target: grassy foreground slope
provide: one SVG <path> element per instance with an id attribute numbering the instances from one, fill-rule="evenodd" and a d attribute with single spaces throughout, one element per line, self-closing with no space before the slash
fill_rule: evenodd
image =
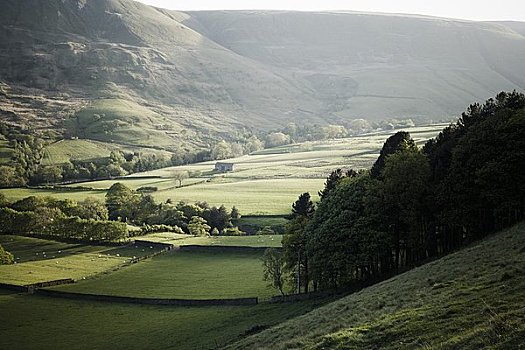
<path id="1" fill-rule="evenodd" d="M 167 307 L 148 305 L 133 305 L 59 299 L 11 293 L 0 290 L 0 312 L 10 321 L 0 322 L 0 349 L 51 349 L 55 350 L 68 349 L 174 349 L 178 350 L 215 349 L 258 329 L 272 325 L 305 313 L 318 305 L 313 301 L 283 305 L 279 304 L 261 304 L 254 306 L 226 307 Z"/>
<path id="2" fill-rule="evenodd" d="M 231 349 L 290 349 L 294 348 L 327 349 L 409 349 L 413 348 L 440 349 L 523 349 L 525 336 L 525 298 L 523 292 L 525 285 L 525 222 L 510 229 L 490 237 L 461 251 L 415 269 L 315 310 L 307 314 L 245 339 L 230 346 Z"/>

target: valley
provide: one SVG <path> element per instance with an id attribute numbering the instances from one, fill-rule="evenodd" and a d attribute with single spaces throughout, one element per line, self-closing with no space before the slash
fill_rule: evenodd
<path id="1" fill-rule="evenodd" d="M 0 4 L 0 316 L 0 349 L 306 349 L 315 350 L 386 349 L 523 349 L 525 345 L 525 73 L 525 22 L 497 19 L 483 21 L 412 14 L 331 10 L 274 10 L 202 10 L 181 11 L 146 5 L 146 0 L 3 0 Z M 486 4 L 468 4 L 473 15 Z M 520 8 L 501 3 L 497 9 Z"/>

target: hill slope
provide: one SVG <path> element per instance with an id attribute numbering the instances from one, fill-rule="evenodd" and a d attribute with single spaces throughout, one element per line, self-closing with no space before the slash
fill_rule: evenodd
<path id="1" fill-rule="evenodd" d="M 0 12 L 0 117 L 3 121 L 59 130 L 64 134 L 106 142 L 116 142 L 167 148 L 180 143 L 203 147 L 219 138 L 236 138 L 235 132 L 248 128 L 259 130 L 282 126 L 292 121 L 303 123 L 345 123 L 357 118 L 379 120 L 387 118 L 442 119 L 460 113 L 466 104 L 474 100 L 483 100 L 502 90 L 525 89 L 525 37 L 519 23 L 497 23 L 471 22 L 424 17 L 355 13 L 318 13 L 255 11 L 180 12 L 159 9 L 129 0 L 4 0 Z"/>
<path id="2" fill-rule="evenodd" d="M 232 349 L 282 349 L 301 348 L 324 349 L 401 349 L 412 348 L 471 349 L 489 348 L 494 349 L 514 349 L 522 346 L 525 333 L 525 300 L 522 295 L 525 284 L 525 222 L 493 236 L 477 244 L 341 299 L 283 324 L 247 338 L 231 346 Z"/>
<path id="3" fill-rule="evenodd" d="M 247 11 L 243 12 L 218 11 L 214 12 L 191 12 L 191 19 L 185 22 L 226 48 L 278 70 L 293 72 L 293 76 L 305 82 L 322 101 L 325 115 L 346 119 L 359 118 L 380 119 L 390 117 L 434 118 L 457 114 L 468 101 L 477 100 L 499 89 L 525 88 L 525 65 L 517 60 L 525 51 L 525 37 L 502 24 L 481 23 L 437 18 L 341 12 L 317 13 Z"/>

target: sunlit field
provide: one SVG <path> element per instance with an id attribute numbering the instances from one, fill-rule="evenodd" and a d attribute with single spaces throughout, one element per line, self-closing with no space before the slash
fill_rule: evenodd
<path id="1" fill-rule="evenodd" d="M 337 168 L 350 169 L 367 169 L 373 164 L 384 142 L 395 130 L 335 140 L 307 142 L 268 149 L 226 161 L 234 163 L 235 171 L 227 173 L 213 172 L 215 161 L 161 169 L 144 173 L 134 174 L 122 179 L 95 181 L 69 185 L 68 187 L 83 186 L 84 190 L 68 189 L 29 189 L 25 188 L 0 190 L 10 199 L 14 200 L 33 195 L 41 195 L 80 200 L 89 197 L 104 198 L 105 192 L 114 182 L 121 182 L 133 189 L 156 186 L 157 190 L 151 193 L 158 202 L 170 199 L 175 202 L 181 201 L 190 202 L 204 201 L 212 205 L 224 205 L 229 208 L 236 206 L 243 215 L 283 215 L 289 212 L 292 204 L 302 192 L 309 192 L 316 201 L 317 193 L 323 188 L 325 180 L 329 173 Z M 443 125 L 407 128 L 416 142 L 421 145 L 428 139 L 437 135 Z M 185 170 L 191 176 L 183 180 L 181 188 L 172 174 Z"/>

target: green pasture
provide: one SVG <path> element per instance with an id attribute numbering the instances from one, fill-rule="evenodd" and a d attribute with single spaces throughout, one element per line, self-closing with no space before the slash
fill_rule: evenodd
<path id="1" fill-rule="evenodd" d="M 241 214 L 261 215 L 274 214 L 288 214 L 291 210 L 291 205 L 302 192 L 309 192 L 315 195 L 323 186 L 325 179 L 269 179 L 267 180 L 259 180 L 232 182 L 218 183 L 210 182 L 193 186 L 184 187 L 171 190 L 154 192 L 153 195 L 157 200 L 162 201 L 169 199 L 176 201 L 181 201 L 191 202 L 204 201 L 212 205 L 224 205 L 228 208 L 235 206 L 240 210 Z M 317 196 L 312 196 L 316 200 Z"/>
<path id="2" fill-rule="evenodd" d="M 191 203 L 203 200 L 211 205 L 219 206 L 223 204 L 228 208 L 236 206 L 242 214 L 260 215 L 275 214 L 286 214 L 290 212 L 292 204 L 301 193 L 309 191 L 313 196 L 314 200 L 318 197 L 314 195 L 324 186 L 324 179 L 272 179 L 268 180 L 259 180 L 236 182 L 207 182 L 180 188 L 170 188 L 151 193 L 156 200 L 160 202 L 170 199 L 175 202 L 184 201 Z M 105 190 L 86 190 L 38 189 L 16 188 L 14 189 L 4 189 L 0 190 L 9 200 L 14 201 L 33 195 L 50 196 L 61 199 L 73 199 L 78 201 L 89 197 L 93 197 L 104 200 Z M 135 188 L 145 186 L 154 185 L 160 181 L 156 179 L 150 182 L 141 179 L 139 184 L 130 185 Z M 132 180 L 125 180 L 124 183 L 128 185 L 133 184 Z M 86 183 L 81 185 L 90 187 L 91 183 Z"/>
<path id="3" fill-rule="evenodd" d="M 300 143 L 261 151 L 256 153 L 229 160 L 235 164 L 235 172 L 221 174 L 213 171 L 215 161 L 161 169 L 129 176 L 123 179 L 96 181 L 79 184 L 93 189 L 94 191 L 34 189 L 11 189 L 1 190 L 9 199 L 15 200 L 31 195 L 50 195 L 58 198 L 83 199 L 89 196 L 103 198 L 106 190 L 115 182 L 122 182 L 134 189 L 147 186 L 159 188 L 151 194 L 159 201 L 171 200 L 177 202 L 182 200 L 188 202 L 204 201 L 215 206 L 224 205 L 229 208 L 236 206 L 243 215 L 284 215 L 289 213 L 292 204 L 302 192 L 309 192 L 317 201 L 317 193 L 323 188 L 325 180 L 331 171 L 338 168 L 367 169 L 373 164 L 387 137 L 396 131 L 389 131 L 367 135 L 363 135 L 342 139 Z M 421 145 L 440 131 L 443 125 L 408 128 L 416 142 Z M 174 172 L 186 171 L 193 177 L 183 180 L 183 187 L 179 187 L 174 178 Z M 142 178 L 145 176 L 152 176 L 157 178 Z M 74 184 L 69 187 L 78 186 Z"/>
<path id="4" fill-rule="evenodd" d="M 175 307 L 116 304 L 104 302 L 78 301 L 41 297 L 4 292 L 0 291 L 0 313 L 7 322 L 0 322 L 0 349 L 53 349 L 57 350 L 76 349 L 120 349 L 124 350 L 137 349 L 175 349 L 179 350 L 210 349 L 220 347 L 253 333 L 305 313 L 320 305 L 317 301 L 282 304 L 261 304 L 254 306 L 220 307 Z"/>
<path id="5" fill-rule="evenodd" d="M 158 248 L 129 245 L 125 246 L 93 246 L 82 244 L 71 244 L 41 239 L 9 235 L 0 235 L 0 244 L 14 255 L 16 264 L 12 265 L 0 265 L 0 282 L 21 285 L 59 279 L 71 278 L 79 280 L 114 269 L 128 262 L 134 257 L 138 257 L 156 252 Z"/>
<path id="6" fill-rule="evenodd" d="M 42 161 L 43 165 L 59 164 L 67 162 L 72 159 L 77 160 L 92 160 L 107 157 L 109 157 L 111 151 L 135 152 L 152 153 L 164 156 L 168 159 L 171 155 L 170 152 L 146 148 L 127 146 L 121 145 L 114 143 L 101 142 L 97 141 L 81 139 L 74 139 L 70 140 L 63 140 L 50 144 L 44 150 L 44 155 Z"/>
<path id="7" fill-rule="evenodd" d="M 15 201 L 31 196 L 48 196 L 53 197 L 59 199 L 70 199 L 78 201 L 84 200 L 85 198 L 90 197 L 97 198 L 104 201 L 106 191 L 102 190 L 64 190 L 59 188 L 55 189 L 23 188 L 9 188 L 7 189 L 0 189 L 0 193 L 5 195 L 7 199 L 11 201 Z"/>
<path id="8" fill-rule="evenodd" d="M 157 130 L 156 125 L 169 125 L 171 131 L 178 131 L 182 128 L 171 119 L 169 120 L 155 112 L 129 100 L 117 99 L 101 99 L 95 101 L 90 105 L 76 113 L 75 117 L 70 119 L 66 125 L 69 130 L 80 137 L 90 139 L 106 142 L 116 143 L 131 144 L 143 146 L 162 147 L 169 147 L 173 145 L 174 140 L 166 130 Z"/>
<path id="9" fill-rule="evenodd" d="M 55 287 L 60 290 L 65 291 L 125 296 L 159 298 L 208 299 L 218 299 L 248 297 L 258 297 L 264 299 L 279 293 L 275 289 L 268 286 L 268 282 L 263 280 L 263 269 L 261 259 L 263 252 L 235 252 L 223 251 L 217 248 L 203 251 L 173 251 L 158 256 L 109 274 L 70 285 Z"/>
<path id="10" fill-rule="evenodd" d="M 244 231 L 251 233 L 256 233 L 260 230 L 269 228 L 275 232 L 279 233 L 283 232 L 288 221 L 285 217 L 281 216 L 244 216 L 239 219 L 234 221 L 234 224 Z"/>
<path id="11" fill-rule="evenodd" d="M 162 243 L 173 244 L 179 246 L 189 245 L 210 246 L 232 246 L 255 247 L 281 247 L 282 235 L 261 235 L 239 236 L 202 236 L 200 237 L 174 233 L 170 232 L 161 232 L 138 237 L 136 239 L 157 243 Z"/>
<path id="12" fill-rule="evenodd" d="M 284 225 L 289 221 L 285 217 L 281 216 L 243 216 L 235 222 L 239 225 L 248 225 L 261 227 L 268 226 L 273 226 Z"/>

